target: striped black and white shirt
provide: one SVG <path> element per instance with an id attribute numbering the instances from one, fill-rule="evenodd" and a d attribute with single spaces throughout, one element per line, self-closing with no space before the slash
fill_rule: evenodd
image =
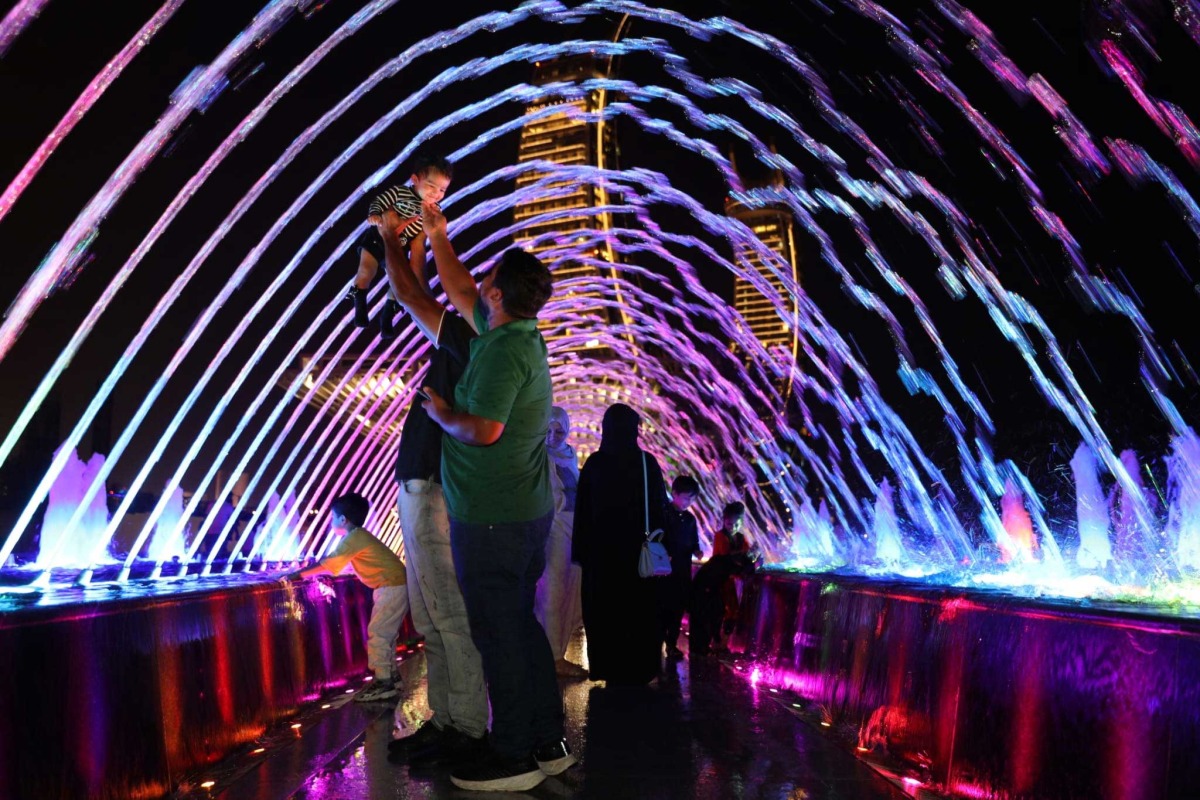
<path id="1" fill-rule="evenodd" d="M 368 216 L 381 216 L 387 209 L 394 209 L 401 218 L 417 217 L 414 221 L 404 228 L 399 237 L 401 246 L 406 246 L 423 231 L 423 223 L 421 218 L 422 200 L 410 184 L 394 185 L 384 190 L 373 199 L 368 208 Z"/>

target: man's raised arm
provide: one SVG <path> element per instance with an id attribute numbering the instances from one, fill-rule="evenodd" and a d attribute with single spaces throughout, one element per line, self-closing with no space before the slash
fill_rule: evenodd
<path id="1" fill-rule="evenodd" d="M 424 276 L 417 273 L 417 263 L 423 263 L 423 258 L 410 260 L 406 257 L 397 232 L 413 220 L 402 220 L 394 210 L 389 209 L 385 212 L 377 226 L 385 246 L 385 271 L 394 296 L 411 315 L 427 338 L 435 343 L 445 308 L 434 299 L 424 282 Z"/>
<path id="2" fill-rule="evenodd" d="M 477 286 L 474 278 L 459 259 L 453 249 L 448 236 L 446 219 L 436 204 L 424 203 L 422 207 L 423 224 L 430 241 L 436 266 L 441 284 L 452 304 L 477 333 L 484 333 L 477 329 L 475 319 L 475 308 L 479 298 Z"/>

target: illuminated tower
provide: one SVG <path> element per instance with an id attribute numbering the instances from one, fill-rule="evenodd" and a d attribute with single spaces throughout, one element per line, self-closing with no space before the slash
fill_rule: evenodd
<path id="1" fill-rule="evenodd" d="M 569 166 L 588 165 L 603 169 L 616 165 L 616 147 L 613 126 L 601 119 L 588 121 L 569 115 L 568 106 L 589 114 L 601 112 L 609 101 L 606 90 L 594 89 L 578 100 L 549 95 L 526 109 L 526 115 L 538 115 L 522 127 L 519 140 L 518 163 L 540 160 Z M 604 232 L 612 229 L 612 213 L 587 211 L 610 203 L 606 191 L 602 186 L 557 182 L 550 185 L 550 189 L 571 188 L 571 192 L 518 204 L 514 208 L 514 222 L 521 228 L 514 236 L 515 243 L 538 255 L 555 246 L 552 242 L 528 247 L 529 240 L 549 233 L 568 242 L 573 232 L 592 228 Z M 610 69 L 610 59 L 587 55 L 561 58 L 536 63 L 532 82 L 538 86 L 554 82 L 579 82 L 608 76 Z M 590 264 L 561 260 L 550 265 L 556 282 L 568 279 L 603 279 L 602 269 Z M 582 326 L 609 324 L 610 316 L 598 303 L 595 309 L 582 315 Z M 516 182 L 518 190 L 531 185 L 546 175 L 545 171 L 523 172 Z M 585 289 L 571 289 L 568 296 L 579 300 L 585 306 L 590 298 L 601 299 L 602 293 Z M 610 241 L 596 248 L 594 254 L 598 259 L 616 262 Z M 603 350 L 598 344 L 575 349 L 590 349 L 592 356 L 603 357 Z M 553 107 L 563 107 L 560 113 L 538 114 Z M 546 336 L 549 343 L 563 336 Z"/>
<path id="2" fill-rule="evenodd" d="M 798 341 L 796 326 L 796 302 L 781 278 L 770 270 L 756 250 L 743 244 L 736 255 L 756 271 L 769 286 L 775 297 L 765 295 L 749 281 L 741 277 L 735 278 L 734 307 L 748 329 L 777 362 L 787 370 L 789 377 L 779 385 L 786 395 L 791 391 L 790 369 L 796 360 Z M 799 284 L 799 265 L 791 211 L 785 205 L 771 205 L 751 208 L 732 198 L 726 198 L 726 214 L 746 225 L 764 245 L 776 253 L 790 266 L 792 280 Z M 777 171 L 764 181 L 749 182 L 742 178 L 745 188 L 784 186 L 782 174 Z M 787 316 L 781 316 L 774 299 L 782 299 Z"/>

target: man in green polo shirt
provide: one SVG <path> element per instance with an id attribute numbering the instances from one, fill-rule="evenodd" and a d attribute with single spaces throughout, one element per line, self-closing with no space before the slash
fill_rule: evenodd
<path id="1" fill-rule="evenodd" d="M 493 713 L 490 752 L 478 761 L 453 767 L 450 780 L 461 789 L 523 792 L 576 763 L 563 736 L 562 702 L 548 640 L 534 614 L 535 588 L 545 566 L 545 547 L 553 515 L 549 460 L 544 443 L 553 402 L 546 345 L 537 329 L 537 315 L 552 294 L 550 272 L 537 258 L 515 247 L 505 252 L 478 285 L 450 247 L 445 218 L 435 204 L 424 204 L 423 225 L 429 237 L 442 286 L 459 312 L 480 334 L 470 345 L 470 359 L 450 402 L 426 387 L 428 417 L 443 427 L 442 482 L 451 524 L 451 550 L 466 605 L 473 639 L 481 655 Z"/>

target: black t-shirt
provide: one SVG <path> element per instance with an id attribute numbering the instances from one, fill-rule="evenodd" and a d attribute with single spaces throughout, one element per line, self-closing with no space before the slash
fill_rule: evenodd
<path id="1" fill-rule="evenodd" d="M 685 573 L 690 577 L 692 555 L 699 547 L 697 520 L 689 511 L 681 511 L 675 508 L 673 504 L 667 503 L 664 513 L 664 536 L 663 543 L 670 556 L 673 572 Z"/>
<path id="2" fill-rule="evenodd" d="M 400 482 L 411 479 L 431 479 L 440 483 L 441 464 L 442 428 L 430 419 L 424 409 L 420 398 L 416 396 L 408 412 L 402 432 L 396 468 L 396 479 Z M 452 401 L 455 388 L 465 369 L 470 357 L 470 343 L 477 336 L 468 323 L 459 315 L 448 311 L 442 315 L 436 348 L 431 355 L 428 369 L 422 385 L 430 387 L 443 398 Z"/>

